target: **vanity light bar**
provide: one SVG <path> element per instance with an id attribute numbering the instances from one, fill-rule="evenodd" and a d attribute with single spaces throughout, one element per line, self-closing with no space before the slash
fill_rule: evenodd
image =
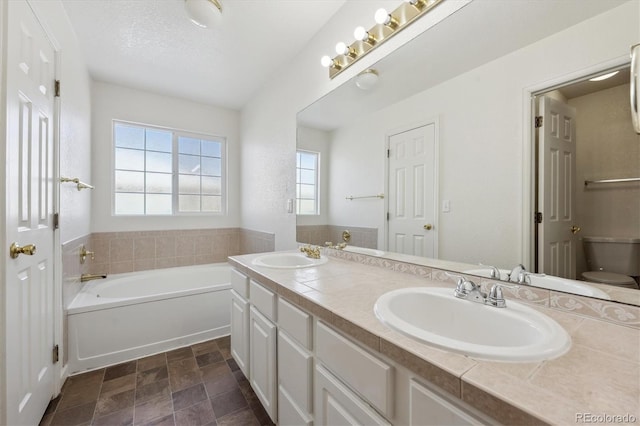
<path id="1" fill-rule="evenodd" d="M 321 59 L 321 64 L 329 69 L 329 77 L 332 79 L 368 53 L 425 14 L 445 0 L 407 0 L 390 13 L 383 9 L 378 9 L 375 14 L 376 24 L 367 31 L 362 27 L 358 27 L 354 32 L 355 41 L 350 45 L 341 42 L 337 44 L 336 49 L 337 54 L 335 57 L 325 56 Z"/>

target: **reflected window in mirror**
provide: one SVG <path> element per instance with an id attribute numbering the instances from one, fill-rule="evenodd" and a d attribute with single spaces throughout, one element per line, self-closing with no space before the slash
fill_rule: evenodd
<path id="1" fill-rule="evenodd" d="M 319 214 L 319 193 L 318 189 L 319 175 L 319 168 L 320 154 L 317 152 L 302 150 L 297 150 L 296 155 L 296 214 L 301 215 L 315 215 Z"/>

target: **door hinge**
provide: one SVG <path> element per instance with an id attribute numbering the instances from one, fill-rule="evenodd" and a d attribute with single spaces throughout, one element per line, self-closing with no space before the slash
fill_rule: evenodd
<path id="1" fill-rule="evenodd" d="M 53 228 L 54 230 L 59 228 L 59 213 L 54 213 L 53 216 Z"/>
<path id="2" fill-rule="evenodd" d="M 390 214 L 388 211 L 386 214 L 386 220 L 389 221 L 390 219 Z"/>
<path id="3" fill-rule="evenodd" d="M 52 360 L 54 364 L 58 362 L 59 362 L 59 345 L 55 345 L 53 348 L 52 353 Z"/>
<path id="4" fill-rule="evenodd" d="M 534 222 L 537 224 L 542 223 L 543 217 L 543 216 L 542 212 L 536 212 L 534 215 Z"/>
<path id="5" fill-rule="evenodd" d="M 60 80 L 55 80 L 54 87 L 54 96 L 56 97 L 60 97 Z"/>
<path id="6" fill-rule="evenodd" d="M 386 156 L 387 154 L 387 158 L 390 158 L 390 149 L 387 149 Z"/>
<path id="7" fill-rule="evenodd" d="M 543 117 L 541 116 L 536 116 L 535 119 L 535 128 L 541 128 L 543 125 Z"/>

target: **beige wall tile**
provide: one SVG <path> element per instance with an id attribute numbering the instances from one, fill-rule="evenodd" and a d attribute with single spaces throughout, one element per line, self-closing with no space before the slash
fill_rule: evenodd
<path id="1" fill-rule="evenodd" d="M 176 236 L 161 236 L 155 238 L 155 254 L 157 258 L 174 257 L 177 255 L 176 246 Z"/>
<path id="2" fill-rule="evenodd" d="M 133 249 L 133 238 L 116 238 L 110 240 L 110 262 L 115 262 L 132 261 L 134 252 Z"/>
<path id="3" fill-rule="evenodd" d="M 156 257 L 156 237 L 137 237 L 133 239 L 134 248 L 133 257 L 137 260 L 148 259 L 152 259 Z"/>

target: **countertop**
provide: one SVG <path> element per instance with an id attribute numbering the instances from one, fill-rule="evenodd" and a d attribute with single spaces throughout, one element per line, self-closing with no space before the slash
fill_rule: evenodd
<path id="1" fill-rule="evenodd" d="M 550 308 L 548 302 L 534 300 L 530 305 L 557 321 L 572 337 L 572 346 L 568 353 L 555 359 L 533 363 L 488 362 L 428 346 L 389 329 L 378 321 L 372 309 L 377 298 L 390 290 L 409 287 L 454 287 L 453 281 L 443 281 L 442 272 L 427 267 L 394 261 L 385 261 L 358 255 L 359 262 L 329 256 L 329 262 L 320 266 L 297 269 L 276 269 L 252 265 L 252 260 L 261 254 L 230 256 L 229 263 L 240 271 L 375 351 L 392 359 L 462 400 L 504 424 L 537 424 L 624 423 L 624 419 L 636 420 L 630 424 L 640 424 L 640 328 L 626 326 Z M 611 416 L 627 416 L 621 420 Z"/>

